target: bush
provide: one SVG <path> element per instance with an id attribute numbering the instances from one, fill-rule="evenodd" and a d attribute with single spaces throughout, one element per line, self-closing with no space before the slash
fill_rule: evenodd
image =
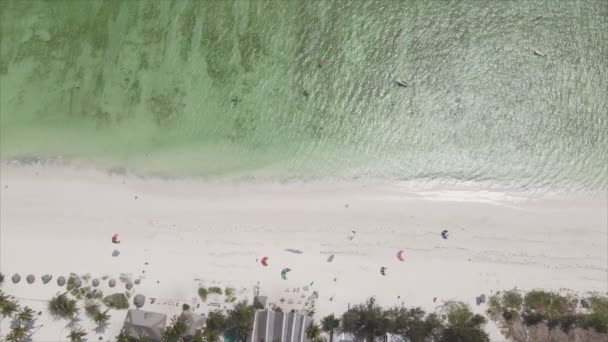
<path id="1" fill-rule="evenodd" d="M 92 319 L 94 315 L 100 312 L 100 305 L 96 303 L 91 301 L 87 301 L 85 304 L 85 313 L 88 317 Z"/>
<path id="2" fill-rule="evenodd" d="M 226 297 L 231 297 L 235 295 L 235 289 L 230 287 L 226 287 L 224 291 Z"/>
<path id="3" fill-rule="evenodd" d="M 74 317 L 78 314 L 79 309 L 78 309 L 76 300 L 68 298 L 67 293 L 63 293 L 55 297 L 50 301 L 48 305 L 48 309 L 52 316 L 56 317 L 54 318 L 70 319 Z"/>
<path id="4" fill-rule="evenodd" d="M 529 311 L 534 311 L 544 315 L 550 318 L 558 317 L 567 312 L 568 306 L 568 302 L 567 298 L 563 297 L 558 294 L 554 293 L 537 290 L 527 293 L 524 299 L 524 308 Z"/>
<path id="5" fill-rule="evenodd" d="M 163 334 L 162 341 L 165 342 L 180 342 L 182 336 L 187 332 L 188 328 L 184 317 L 174 317 L 171 322 L 171 323 L 165 330 Z"/>
<path id="6" fill-rule="evenodd" d="M 187 304 L 183 304 L 182 306 L 182 310 L 185 311 L 189 310 L 190 308 L 191 307 Z"/>
<path id="7" fill-rule="evenodd" d="M 198 294 L 202 301 L 205 302 L 206 302 L 209 291 L 204 287 L 202 287 L 198 289 Z"/>
<path id="8" fill-rule="evenodd" d="M 528 313 L 523 316 L 523 323 L 529 326 L 538 324 L 543 322 L 546 318 L 543 314 L 535 312 L 532 312 Z"/>
<path id="9" fill-rule="evenodd" d="M 223 293 L 222 289 L 219 287 L 211 287 L 208 289 L 208 293 L 211 294 L 215 294 L 222 295 Z"/>
<path id="10" fill-rule="evenodd" d="M 129 304 L 127 296 L 123 293 L 117 293 L 104 297 L 103 302 L 107 307 L 120 310 L 121 309 L 127 309 L 129 308 Z"/>
<path id="11" fill-rule="evenodd" d="M 582 315 L 580 324 L 582 328 L 589 329 L 593 329 L 599 333 L 605 334 L 608 333 L 608 319 L 600 314 L 596 313 L 592 313 L 587 315 Z"/>
<path id="12" fill-rule="evenodd" d="M 523 302 L 523 299 L 520 293 L 519 293 L 515 290 L 510 290 L 503 293 L 502 303 L 503 303 L 505 308 L 518 311 L 520 310 Z"/>

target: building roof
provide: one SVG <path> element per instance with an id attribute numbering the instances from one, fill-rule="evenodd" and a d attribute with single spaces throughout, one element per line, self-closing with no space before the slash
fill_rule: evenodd
<path id="1" fill-rule="evenodd" d="M 139 338 L 144 336 L 148 337 L 151 341 L 160 341 L 164 330 L 165 329 L 167 316 L 165 314 L 140 310 L 135 310 L 131 309 L 127 313 L 125 320 L 124 326 L 129 336 L 136 338 Z"/>

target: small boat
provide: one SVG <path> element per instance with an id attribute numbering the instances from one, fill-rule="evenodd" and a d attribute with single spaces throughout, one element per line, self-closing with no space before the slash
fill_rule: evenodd
<path id="1" fill-rule="evenodd" d="M 397 85 L 398 85 L 402 87 L 407 87 L 409 86 L 407 82 L 403 80 L 398 80 L 396 81 Z"/>

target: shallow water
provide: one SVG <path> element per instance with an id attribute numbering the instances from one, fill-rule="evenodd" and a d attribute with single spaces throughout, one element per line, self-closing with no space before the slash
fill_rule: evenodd
<path id="1" fill-rule="evenodd" d="M 217 179 L 309 180 L 314 179 L 479 182 L 528 189 L 560 189 L 591 190 L 606 189 L 608 180 L 608 44 L 608 1 L 377 1 L 163 1 L 2 1 L 0 61 L 0 147 L 3 160 L 36 157 L 84 160 L 105 168 L 152 175 L 205 177 Z M 411 85 L 402 89 L 394 81 L 404 79 Z"/>

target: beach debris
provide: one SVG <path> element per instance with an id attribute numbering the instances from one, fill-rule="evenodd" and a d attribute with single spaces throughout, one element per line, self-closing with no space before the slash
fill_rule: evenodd
<path id="1" fill-rule="evenodd" d="M 41 281 L 42 279 L 43 284 L 45 284 L 49 283 L 52 279 L 52 275 L 46 274 L 41 277 Z"/>
<path id="2" fill-rule="evenodd" d="M 405 251 L 402 250 L 398 251 L 397 256 L 397 257 L 400 261 L 404 261 L 403 254 L 403 252 Z"/>
<path id="3" fill-rule="evenodd" d="M 485 294 L 481 294 L 480 296 L 476 297 L 476 302 L 477 306 L 486 302 L 486 298 Z"/>
<path id="4" fill-rule="evenodd" d="M 303 291 L 308 291 L 309 290 L 309 286 L 308 285 L 304 285 L 306 286 L 303 286 L 302 290 L 303 288 Z"/>
<path id="5" fill-rule="evenodd" d="M 291 271 L 291 269 L 289 268 L 284 268 L 281 272 L 281 277 L 283 280 L 287 280 L 287 273 Z"/>
<path id="6" fill-rule="evenodd" d="M 280 298 L 279 302 L 282 304 L 287 300 L 283 297 L 281 298 Z"/>
<path id="7" fill-rule="evenodd" d="M 356 234 L 356 231 L 353 230 L 351 231 L 352 235 L 350 235 L 346 238 L 350 241 L 352 241 L 354 238 Z"/>
<path id="8" fill-rule="evenodd" d="M 119 250 L 114 250 L 112 254 L 113 257 L 115 257 L 119 256 L 120 252 Z"/>
<path id="9" fill-rule="evenodd" d="M 547 55 L 543 53 L 538 50 L 533 50 L 533 53 L 538 56 L 543 57 L 544 57 Z"/>
<path id="10" fill-rule="evenodd" d="M 150 304 L 154 304 L 156 300 L 156 298 L 152 298 L 151 296 L 150 300 Z"/>
<path id="11" fill-rule="evenodd" d="M 317 61 L 317 64 L 318 68 L 322 68 L 323 67 L 325 63 L 324 60 L 319 58 Z"/>
<path id="12" fill-rule="evenodd" d="M 329 263 L 333 262 L 335 255 L 333 254 L 329 256 L 327 260 L 327 262 L 331 262 Z"/>
<path id="13" fill-rule="evenodd" d="M 297 249 L 293 249 L 289 248 L 287 249 L 285 249 L 285 251 L 296 254 L 301 254 L 304 252 L 302 251 Z"/>
<path id="14" fill-rule="evenodd" d="M 441 233 L 442 238 L 444 239 L 448 239 L 449 235 L 449 234 L 448 230 L 443 230 Z"/>
<path id="15" fill-rule="evenodd" d="M 21 278 L 21 276 L 17 273 L 15 273 L 12 277 L 11 279 L 14 284 L 16 284 L 20 282 Z"/>
<path id="16" fill-rule="evenodd" d="M 127 282 L 125 286 L 127 290 L 131 290 L 133 287 L 133 283 L 129 281 L 130 282 Z"/>
<path id="17" fill-rule="evenodd" d="M 535 17 L 532 21 L 537 21 L 543 18 L 543 16 L 539 16 Z"/>
<path id="18" fill-rule="evenodd" d="M 116 283 L 116 280 L 114 279 L 110 279 L 108 283 L 109 287 L 111 288 L 115 287 Z"/>
<path id="19" fill-rule="evenodd" d="M 66 278 L 63 276 L 61 276 L 57 278 L 57 285 L 61 287 L 65 285 L 66 283 Z"/>
<path id="20" fill-rule="evenodd" d="M 386 274 L 386 266 L 385 268 L 384 266 L 380 268 L 380 271 L 381 275 L 385 276 Z"/>
<path id="21" fill-rule="evenodd" d="M 142 294 L 138 294 L 134 296 L 133 303 L 137 308 L 140 308 L 144 306 L 146 297 Z"/>
<path id="22" fill-rule="evenodd" d="M 268 257 L 264 256 L 261 260 L 261 264 L 264 266 L 268 266 L 267 260 L 268 262 Z"/>
<path id="23" fill-rule="evenodd" d="M 92 282 L 92 286 L 95 287 L 99 286 L 100 282 L 98 279 L 93 279 Z"/>
<path id="24" fill-rule="evenodd" d="M 434 304 L 436 302 L 437 298 L 438 297 L 434 297 L 433 300 Z"/>
<path id="25" fill-rule="evenodd" d="M 290 299 L 286 302 L 289 304 L 293 304 L 294 303 L 293 299 Z"/>
<path id="26" fill-rule="evenodd" d="M 336 276 L 335 278 L 334 276 L 333 281 L 336 282 L 337 280 Z"/>
<path id="27" fill-rule="evenodd" d="M 29 274 L 26 278 L 27 283 L 29 284 L 33 284 L 35 281 L 35 276 L 31 274 Z"/>
<path id="28" fill-rule="evenodd" d="M 147 265 L 150 263 L 146 262 L 143 264 Z"/>
<path id="29" fill-rule="evenodd" d="M 344 206 L 345 208 L 349 208 L 349 204 L 347 202 Z"/>
<path id="30" fill-rule="evenodd" d="M 406 81 L 402 80 L 397 80 L 396 82 L 398 86 L 403 87 L 408 87 L 409 85 Z"/>
<path id="31" fill-rule="evenodd" d="M 120 236 L 116 233 L 114 233 L 111 240 L 113 242 L 111 243 L 118 244 L 121 242 L 118 240 L 118 236 Z"/>

